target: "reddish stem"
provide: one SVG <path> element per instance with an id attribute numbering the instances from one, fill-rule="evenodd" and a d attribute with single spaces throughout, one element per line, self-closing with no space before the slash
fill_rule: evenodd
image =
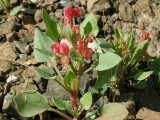
<path id="1" fill-rule="evenodd" d="M 73 110 L 77 109 L 76 97 L 75 96 L 72 92 L 70 95 L 72 103 L 73 109 Z"/>

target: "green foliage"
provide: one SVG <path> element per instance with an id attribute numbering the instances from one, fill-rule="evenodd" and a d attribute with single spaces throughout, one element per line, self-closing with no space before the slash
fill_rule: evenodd
<path id="1" fill-rule="evenodd" d="M 158 75 L 160 71 L 160 66 L 159 68 L 160 64 L 160 58 L 155 58 L 152 62 L 151 60 L 151 65 L 148 67 L 155 73 L 153 74 L 157 74 Z"/>
<path id="2" fill-rule="evenodd" d="M 43 9 L 42 12 L 42 16 L 46 26 L 47 30 L 46 31 L 46 35 L 47 35 L 52 38 L 55 42 L 58 42 L 58 38 L 60 34 L 61 30 L 60 32 L 60 28 L 59 24 L 58 24 L 51 19 L 46 10 Z"/>
<path id="3" fill-rule="evenodd" d="M 50 55 L 44 54 L 46 53 L 41 52 L 38 50 L 37 49 L 43 50 L 46 51 L 52 52 L 51 49 L 51 47 L 54 43 L 52 39 L 48 37 L 42 32 L 37 28 L 35 32 L 34 43 L 34 55 L 37 61 L 40 62 L 50 62 L 51 60 L 51 59 Z"/>
<path id="4" fill-rule="evenodd" d="M 138 81 L 144 80 L 150 76 L 153 72 L 154 71 L 148 71 L 146 72 L 140 71 L 134 76 L 134 80 L 140 80 Z"/>
<path id="5" fill-rule="evenodd" d="M 92 104 L 92 94 L 89 92 L 88 92 L 84 94 L 80 100 L 80 102 L 84 108 L 86 110 L 90 109 L 90 108 Z"/>
<path id="6" fill-rule="evenodd" d="M 97 25 L 97 21 L 96 18 L 93 13 L 90 13 L 80 25 L 80 33 L 82 37 L 83 35 L 89 33 L 93 33 L 95 37 L 98 35 L 99 30 Z"/>
<path id="7" fill-rule="evenodd" d="M 32 14 L 30 15 L 35 14 L 36 10 L 37 9 L 33 9 L 23 8 L 22 11 L 25 13 L 30 14 Z"/>
<path id="8" fill-rule="evenodd" d="M 114 31 L 116 39 L 116 40 L 120 41 L 121 37 L 121 34 L 118 28 L 117 27 Z"/>
<path id="9" fill-rule="evenodd" d="M 39 114 L 47 110 L 52 109 L 45 97 L 38 92 L 37 91 L 29 90 L 31 91 L 26 91 L 21 94 L 17 95 L 14 99 L 15 103 L 19 113 L 23 116 L 28 117 L 35 116 L 33 115 Z"/>
<path id="10" fill-rule="evenodd" d="M 126 108 L 122 105 L 118 103 L 110 103 L 105 105 L 104 105 L 101 111 L 101 113 L 100 117 L 95 120 L 123 120 L 128 114 L 128 112 Z"/>
<path id="11" fill-rule="evenodd" d="M 11 16 L 13 16 L 17 14 L 21 9 L 23 7 L 19 6 L 15 6 L 17 7 L 14 7 L 12 11 L 10 13 Z"/>
<path id="12" fill-rule="evenodd" d="M 88 112 L 85 117 L 87 120 L 91 120 L 95 119 L 96 116 L 95 112 Z"/>
<path id="13" fill-rule="evenodd" d="M 63 81 L 65 81 L 63 82 L 70 86 L 72 82 L 72 81 L 76 79 L 76 76 L 70 71 L 65 77 Z"/>
<path id="14" fill-rule="evenodd" d="M 52 75 L 51 71 L 47 68 L 34 68 L 35 71 L 42 77 L 46 79 L 55 79 L 56 77 Z"/>
<path id="15" fill-rule="evenodd" d="M 145 40 L 139 44 L 138 45 L 136 49 L 136 53 L 134 59 L 135 60 L 137 60 L 144 54 L 148 47 L 149 41 L 147 40 Z"/>
<path id="16" fill-rule="evenodd" d="M 99 57 L 99 63 L 97 67 L 95 68 L 99 71 L 101 71 L 110 69 L 114 67 L 120 62 L 122 58 L 116 54 L 111 52 L 107 52 L 104 54 L 100 54 Z"/>
<path id="17" fill-rule="evenodd" d="M 136 89 L 141 89 L 145 88 L 147 84 L 146 83 L 145 81 L 131 81 L 131 86 Z"/>
<path id="18" fill-rule="evenodd" d="M 55 98 L 53 98 L 53 101 L 57 108 L 61 110 L 65 110 L 70 108 L 67 107 L 69 106 L 69 102 L 64 100 L 60 100 Z"/>
<path id="19" fill-rule="evenodd" d="M 79 56 L 78 55 L 75 51 L 71 51 L 69 54 L 69 57 L 73 60 L 79 62 L 83 59 Z"/>

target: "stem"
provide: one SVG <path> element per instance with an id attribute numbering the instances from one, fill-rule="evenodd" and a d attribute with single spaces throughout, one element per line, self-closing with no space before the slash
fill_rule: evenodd
<path id="1" fill-rule="evenodd" d="M 72 70 L 76 77 L 77 73 L 73 65 L 71 59 L 70 62 L 70 66 Z"/>
<path id="2" fill-rule="evenodd" d="M 52 108 L 48 110 L 56 113 L 62 116 L 68 120 L 72 120 L 74 119 L 69 116 L 55 109 Z"/>
<path id="3" fill-rule="evenodd" d="M 75 81 L 75 97 L 77 98 L 78 97 L 79 85 L 80 76 L 79 75 Z"/>
<path id="4" fill-rule="evenodd" d="M 76 101 L 77 99 L 74 94 L 75 93 L 70 93 L 71 101 L 72 102 L 73 110 L 76 110 L 77 109 L 77 105 Z"/>
<path id="5" fill-rule="evenodd" d="M 51 63 L 56 71 L 61 80 L 63 81 L 64 78 L 62 76 L 60 72 L 55 64 L 52 60 L 51 58 Z"/>

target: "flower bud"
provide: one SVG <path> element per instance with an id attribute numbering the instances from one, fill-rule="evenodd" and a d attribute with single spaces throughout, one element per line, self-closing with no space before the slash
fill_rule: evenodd
<path id="1" fill-rule="evenodd" d="M 64 44 L 61 44 L 60 49 L 60 53 L 65 54 L 63 55 L 67 55 L 69 53 L 69 49 L 66 43 L 62 43 Z"/>
<path id="2" fill-rule="evenodd" d="M 69 65 L 69 57 L 67 56 L 62 56 L 61 59 L 61 64 L 64 65 Z"/>
<path id="3" fill-rule="evenodd" d="M 92 57 L 93 53 L 93 50 L 90 48 L 86 48 L 84 52 L 83 57 L 87 60 L 88 60 Z"/>
<path id="4" fill-rule="evenodd" d="M 72 29 L 74 34 L 79 34 L 80 33 L 80 29 L 79 25 L 75 25 L 75 27 L 74 25 Z"/>
<path id="5" fill-rule="evenodd" d="M 72 18 L 68 17 L 65 17 L 63 25 L 64 25 L 64 26 L 68 24 L 72 27 Z"/>
<path id="6" fill-rule="evenodd" d="M 79 16 L 79 14 L 80 12 L 78 7 L 75 7 L 73 10 L 73 17 L 74 17 L 78 18 Z"/>
<path id="7" fill-rule="evenodd" d="M 73 15 L 73 8 L 71 7 L 67 7 L 64 11 L 64 16 L 67 17 L 72 17 Z"/>
<path id="8" fill-rule="evenodd" d="M 55 54 L 59 53 L 60 52 L 60 48 L 61 44 L 60 43 L 56 43 L 52 45 L 51 48 L 52 52 Z"/>

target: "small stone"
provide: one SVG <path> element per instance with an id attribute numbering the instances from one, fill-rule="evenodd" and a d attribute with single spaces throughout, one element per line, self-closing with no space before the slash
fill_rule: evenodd
<path id="1" fill-rule="evenodd" d="M 120 4 L 119 9 L 119 18 L 125 21 L 131 21 L 132 22 L 134 18 L 134 12 L 130 5 L 126 2 L 122 4 Z"/>
<path id="2" fill-rule="evenodd" d="M 4 22 L 6 23 L 2 23 L 0 26 L 0 36 L 4 35 L 5 34 L 9 33 L 15 30 L 16 26 L 15 28 L 15 23 L 13 22 Z"/>
<path id="3" fill-rule="evenodd" d="M 17 52 L 15 48 L 16 47 L 12 45 L 14 44 L 7 42 L 3 43 L 0 47 L 0 59 L 6 59 L 15 61 L 17 57 L 18 57 Z"/>
<path id="4" fill-rule="evenodd" d="M 10 42 L 15 40 L 16 38 L 16 33 L 15 32 L 11 32 L 6 34 L 5 34 L 7 41 L 9 41 Z"/>
<path id="5" fill-rule="evenodd" d="M 41 22 L 43 20 L 42 17 L 42 11 L 39 9 L 38 9 L 35 14 L 34 18 L 36 22 L 37 23 Z"/>
<path id="6" fill-rule="evenodd" d="M 110 17 L 109 21 L 113 23 L 118 19 L 118 15 L 119 14 L 115 13 Z"/>
<path id="7" fill-rule="evenodd" d="M 5 96 L 3 92 L 0 92 L 0 109 L 1 109 L 3 105 L 3 101 Z M 1 118 L 0 120 L 2 120 Z"/>
<path id="8" fill-rule="evenodd" d="M 25 48 L 26 44 L 24 42 L 18 41 L 13 41 L 14 45 L 18 48 L 21 53 L 25 53 Z"/>
<path id="9" fill-rule="evenodd" d="M 66 90 L 63 90 L 65 89 L 61 87 L 58 83 L 53 80 L 49 80 L 47 86 L 47 87 L 45 95 L 48 100 L 52 106 L 53 105 L 54 105 L 52 98 L 55 98 L 63 100 L 70 100 L 70 97 Z"/>
<path id="10" fill-rule="evenodd" d="M 137 119 L 148 120 L 160 120 L 160 112 L 155 111 L 142 107 L 144 108 L 141 108 L 138 112 L 136 116 Z"/>
<path id="11" fill-rule="evenodd" d="M 136 111 L 136 106 L 134 100 L 134 94 L 132 93 L 127 93 L 114 97 L 117 99 L 115 101 L 122 104 L 123 106 L 127 108 L 129 113 L 126 119 L 135 119 Z"/>
<path id="12" fill-rule="evenodd" d="M 2 111 L 6 113 L 7 115 L 17 119 L 23 120 L 27 120 L 28 119 L 21 116 L 20 115 L 17 110 L 15 106 L 14 101 L 13 102 L 14 96 L 13 95 L 7 94 L 4 99 L 3 104 Z"/>
<path id="13" fill-rule="evenodd" d="M 61 18 L 63 15 L 63 10 L 61 9 L 57 9 L 55 13 L 55 15 L 57 18 Z"/>
<path id="14" fill-rule="evenodd" d="M 0 120 L 9 120 L 6 116 L 1 113 L 0 114 Z"/>
<path id="15" fill-rule="evenodd" d="M 25 29 L 21 29 L 18 33 L 18 37 L 20 38 L 24 38 L 28 33 L 29 32 Z"/>
<path id="16" fill-rule="evenodd" d="M 17 4 L 18 0 L 11 0 L 10 3 L 10 5 Z"/>
<path id="17" fill-rule="evenodd" d="M 13 75 L 12 75 L 8 77 L 6 81 L 8 82 L 6 83 L 12 82 L 16 82 L 18 79 L 19 78 Z"/>
<path id="18" fill-rule="evenodd" d="M 11 62 L 4 60 L 0 60 L 0 78 L 6 77 L 5 76 L 8 72 L 9 74 L 9 70 L 10 71 L 12 66 Z"/>
<path id="19" fill-rule="evenodd" d="M 46 26 L 43 20 L 41 23 L 36 24 L 37 27 L 44 31 L 45 29 L 46 31 Z"/>

